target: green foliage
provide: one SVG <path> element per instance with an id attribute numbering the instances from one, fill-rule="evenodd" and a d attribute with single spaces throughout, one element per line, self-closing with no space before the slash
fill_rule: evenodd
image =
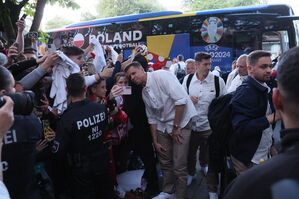
<path id="1" fill-rule="evenodd" d="M 208 0 L 184 0 L 184 6 L 190 10 L 194 11 L 195 10 L 202 10 L 217 9 L 231 7 L 246 6 L 262 4 L 267 4 L 267 0 L 245 0 L 247 1 L 241 0 L 224 0 L 226 1 L 220 0 L 212 0 L 214 1 Z"/>
<path id="2" fill-rule="evenodd" d="M 34 3 L 27 3 L 23 8 L 24 13 L 25 13 L 29 16 L 33 17 L 34 16 L 36 4 Z"/>
<path id="3" fill-rule="evenodd" d="M 77 9 L 81 7 L 75 2 L 73 1 L 75 0 L 48 0 L 47 4 L 48 3 L 51 3 L 49 4 L 53 5 L 57 3 L 61 6 L 64 7 L 68 8 Z"/>
<path id="4" fill-rule="evenodd" d="M 160 11 L 164 9 L 158 2 L 157 0 L 100 0 L 98 4 L 96 9 L 98 14 L 97 17 L 109 17 L 125 15 L 132 14 L 145 13 L 147 12 Z"/>
<path id="5" fill-rule="evenodd" d="M 94 19 L 98 18 L 98 17 L 94 15 L 89 12 L 83 12 L 81 15 L 81 21 L 85 21 L 94 20 Z"/>
<path id="6" fill-rule="evenodd" d="M 73 1 L 75 0 L 47 0 L 47 3 L 52 4 L 50 5 L 58 4 L 62 7 L 69 7 L 73 9 L 78 9 L 81 7 L 76 3 Z M 24 14 L 25 12 L 28 16 L 32 16 L 33 17 L 35 13 L 36 3 L 37 5 L 36 1 L 34 1 L 30 3 L 26 3 L 24 7 L 23 8 Z"/>
<path id="7" fill-rule="evenodd" d="M 65 18 L 61 16 L 57 16 L 57 14 L 55 17 L 50 20 L 46 23 L 46 28 L 45 26 L 46 30 L 54 29 L 59 28 L 65 27 L 63 26 L 73 23 L 73 21 L 65 19 Z"/>
<path id="8" fill-rule="evenodd" d="M 50 37 L 48 34 L 42 31 L 39 31 L 38 34 L 38 40 L 39 42 L 47 44 L 48 42 L 48 40 Z"/>

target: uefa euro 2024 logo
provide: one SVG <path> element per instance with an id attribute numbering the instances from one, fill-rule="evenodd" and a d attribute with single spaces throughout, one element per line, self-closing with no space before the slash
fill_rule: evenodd
<path id="1" fill-rule="evenodd" d="M 224 30 L 222 21 L 219 18 L 215 17 L 210 17 L 206 19 L 205 20 L 202 25 L 201 30 L 201 35 L 203 40 L 208 43 L 214 43 L 218 42 L 221 38 L 223 34 Z"/>

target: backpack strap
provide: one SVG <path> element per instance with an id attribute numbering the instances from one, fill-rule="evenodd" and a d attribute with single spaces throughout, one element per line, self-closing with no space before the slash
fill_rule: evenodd
<path id="1" fill-rule="evenodd" d="M 216 93 L 216 98 L 218 98 L 220 94 L 220 88 L 219 81 L 219 77 L 215 75 L 214 78 L 215 87 Z"/>
<path id="2" fill-rule="evenodd" d="M 186 84 L 187 90 L 188 95 L 189 93 L 189 88 L 192 78 L 194 74 L 189 74 L 187 80 Z"/>

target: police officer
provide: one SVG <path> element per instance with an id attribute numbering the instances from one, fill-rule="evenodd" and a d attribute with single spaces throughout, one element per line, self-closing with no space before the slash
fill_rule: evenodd
<path id="1" fill-rule="evenodd" d="M 14 115 L 15 119 L 13 125 L 3 137 L 2 161 L 1 164 L 3 172 L 3 176 L 4 182 L 9 191 L 11 198 L 16 199 L 39 199 L 40 197 L 35 179 L 35 174 L 34 167 L 36 160 L 35 145 L 36 141 L 40 139 L 43 131 L 41 123 L 35 115 Z M 9 94 L 13 94 L 15 91 L 14 87 L 15 81 L 10 72 L 4 67 L 0 66 L 0 95 Z M 15 104 L 22 103 L 28 103 L 23 101 L 21 102 L 14 102 Z"/>
<path id="2" fill-rule="evenodd" d="M 103 135 L 108 125 L 107 112 L 105 106 L 98 103 L 90 102 L 85 98 L 86 91 L 86 87 L 84 79 L 80 74 L 71 74 L 68 78 L 66 82 L 67 91 L 70 97 L 71 102 L 59 121 L 57 128 L 57 138 L 60 143 L 59 152 L 67 155 L 70 168 L 70 177 L 72 197 L 76 199 L 113 198 L 113 187 L 110 173 L 108 167 L 109 163 L 107 146 L 102 142 Z"/>

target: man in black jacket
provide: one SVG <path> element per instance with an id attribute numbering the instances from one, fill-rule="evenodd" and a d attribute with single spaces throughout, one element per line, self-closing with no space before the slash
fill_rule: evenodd
<path id="1" fill-rule="evenodd" d="M 231 199 L 240 199 L 238 198 L 247 199 L 271 199 L 272 197 L 271 190 L 275 189 L 273 185 L 278 182 L 284 179 L 288 179 L 299 180 L 299 174 L 298 170 L 299 164 L 299 122 L 298 124 L 299 116 L 299 68 L 299 47 L 296 47 L 285 53 L 282 57 L 278 67 L 278 88 L 274 89 L 273 94 L 273 102 L 276 109 L 276 112 L 280 114 L 286 129 L 281 131 L 282 141 L 281 139 L 282 153 L 276 156 L 267 162 L 247 171 L 236 179 L 227 190 L 224 198 Z"/>
<path id="2" fill-rule="evenodd" d="M 133 146 L 131 146 L 135 152 L 139 155 L 144 164 L 145 170 L 143 176 L 147 181 L 146 195 L 153 196 L 159 193 L 158 176 L 156 166 L 156 161 L 152 144 L 152 139 L 151 135 L 150 128 L 146 114 L 145 107 L 142 97 L 142 86 L 137 85 L 132 82 L 129 83 L 132 87 L 132 95 L 126 96 L 124 104 L 124 110 L 128 115 L 133 126 L 133 128 L 129 133 L 129 137 L 131 141 Z M 147 69 L 147 60 L 143 56 L 139 55 L 135 57 L 134 61 L 138 61 L 144 68 L 146 72 Z"/>
<path id="3" fill-rule="evenodd" d="M 103 142 L 103 133 L 107 130 L 108 120 L 108 114 L 104 105 L 98 103 L 90 102 L 85 98 L 86 90 L 85 79 L 79 74 L 71 74 L 66 81 L 67 87 L 67 91 L 70 97 L 71 102 L 68 107 L 68 108 L 63 114 L 57 128 L 57 136 L 60 143 L 60 147 L 57 153 L 67 154 L 70 169 L 72 198 L 79 199 L 113 198 L 113 188 L 111 176 L 109 172 L 109 168 L 108 147 Z"/>
<path id="4" fill-rule="evenodd" d="M 251 167 L 258 164 L 262 161 L 266 160 L 271 156 L 270 152 L 273 144 L 272 140 L 273 132 L 271 125 L 274 122 L 280 119 L 279 114 L 272 113 L 269 103 L 268 96 L 269 96 L 270 88 L 264 83 L 270 79 L 272 63 L 271 60 L 271 53 L 264 51 L 254 51 L 248 55 L 247 62 L 248 71 L 249 75 L 237 89 L 235 94 L 231 101 L 232 117 L 232 122 L 234 130 L 230 143 L 230 150 L 234 167 L 238 175 Z"/>

